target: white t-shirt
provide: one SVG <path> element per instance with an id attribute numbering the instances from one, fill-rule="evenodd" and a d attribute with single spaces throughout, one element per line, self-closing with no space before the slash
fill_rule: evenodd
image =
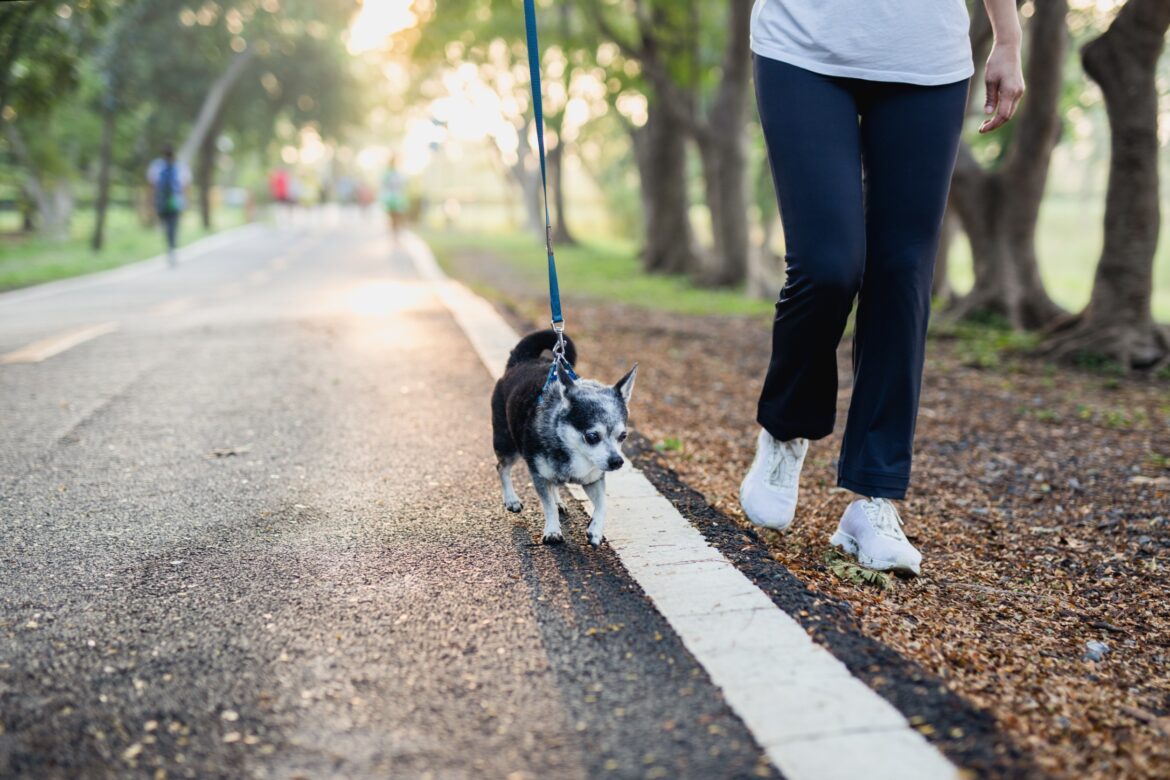
<path id="1" fill-rule="evenodd" d="M 927 85 L 954 83 L 975 73 L 969 37 L 969 18 L 965 0 L 755 0 L 751 21 L 751 48 L 756 54 L 826 75 Z"/>

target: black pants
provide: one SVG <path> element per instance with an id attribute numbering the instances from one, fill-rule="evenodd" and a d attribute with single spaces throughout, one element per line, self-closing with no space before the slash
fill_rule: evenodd
<path id="1" fill-rule="evenodd" d="M 923 86 L 820 75 L 786 63 L 756 56 L 754 64 L 757 100 L 780 208 L 786 245 L 787 278 L 776 305 L 771 361 L 758 405 L 758 422 L 777 439 L 822 438 L 833 432 L 836 417 L 837 371 L 836 351 L 855 299 L 859 298 L 853 345 L 853 389 L 840 457 L 837 484 L 865 495 L 903 499 L 910 480 L 912 444 L 919 401 L 935 256 L 968 93 L 968 80 L 939 86 Z"/>
<path id="2" fill-rule="evenodd" d="M 177 246 L 177 231 L 181 213 L 177 211 L 172 211 L 168 212 L 159 212 L 160 221 L 163 223 L 168 249 L 173 251 Z"/>

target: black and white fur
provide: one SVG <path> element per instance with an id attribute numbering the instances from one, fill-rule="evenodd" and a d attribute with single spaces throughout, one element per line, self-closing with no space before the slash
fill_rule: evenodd
<path id="1" fill-rule="evenodd" d="M 636 378 L 637 364 L 613 387 L 589 379 L 572 379 L 563 368 L 558 368 L 557 379 L 544 388 L 553 361 L 543 353 L 550 352 L 558 340 L 555 331 L 545 330 L 526 335 L 511 352 L 504 375 L 498 380 L 492 396 L 493 442 L 506 509 L 518 513 L 524 508 L 511 480 L 511 469 L 519 458 L 524 458 L 546 517 L 541 541 L 549 545 L 563 542 L 559 511 L 562 506 L 559 487 L 568 483 L 582 484 L 594 508 L 586 536 L 595 548 L 603 541 L 605 512 L 605 474 L 623 466 L 621 444 L 627 437 L 628 406 Z M 572 341 L 565 337 L 565 357 L 571 367 L 576 364 L 577 351 Z"/>

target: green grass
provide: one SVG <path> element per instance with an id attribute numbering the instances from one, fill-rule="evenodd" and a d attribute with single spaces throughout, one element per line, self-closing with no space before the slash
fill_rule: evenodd
<path id="1" fill-rule="evenodd" d="M 619 240 L 595 239 L 581 245 L 557 248 L 558 275 L 563 295 L 622 303 L 684 314 L 761 315 L 773 311 L 773 302 L 749 299 L 737 290 L 715 290 L 696 287 L 683 277 L 643 274 L 633 243 Z M 495 297 L 523 294 L 544 294 L 547 282 L 547 264 L 543 244 L 528 235 L 509 233 L 461 233 L 424 231 L 423 236 L 431 246 L 439 263 L 446 272 Z M 504 280 L 477 270 L 473 255 L 468 253 L 488 253 L 499 261 L 520 289 L 500 290 Z"/>
<path id="2" fill-rule="evenodd" d="M 89 244 L 94 222 L 93 212 L 88 210 L 77 213 L 72 221 L 70 237 L 62 242 L 34 236 L 5 235 L 0 240 L 0 290 L 12 289 L 107 269 L 155 256 L 165 251 L 165 243 L 161 227 L 142 227 L 132 209 L 117 208 L 110 211 L 106 229 L 106 245 L 101 253 L 91 251 Z M 199 224 L 198 214 L 188 211 L 184 216 L 179 232 L 180 244 L 185 245 L 218 231 L 243 224 L 243 213 L 237 209 L 222 209 L 215 216 L 215 229 L 206 232 Z"/>
<path id="3" fill-rule="evenodd" d="M 1026 354 L 1037 346 L 1039 339 L 1036 333 L 1014 331 L 1000 317 L 985 317 L 958 322 L 940 318 L 932 318 L 929 331 L 933 337 L 955 339 L 957 346 L 957 355 L 963 364 L 971 367 L 987 369 L 1005 367 L 1012 357 Z"/>

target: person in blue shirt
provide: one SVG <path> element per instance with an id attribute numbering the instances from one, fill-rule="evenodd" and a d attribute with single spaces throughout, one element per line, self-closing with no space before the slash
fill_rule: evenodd
<path id="1" fill-rule="evenodd" d="M 186 204 L 185 193 L 191 182 L 191 172 L 184 162 L 176 160 L 172 144 L 167 143 L 162 150 L 162 156 L 152 161 L 147 172 L 147 178 L 153 189 L 153 197 L 155 209 L 164 227 L 168 250 L 168 265 L 174 267 L 177 263 L 177 232 L 180 219 Z"/>

